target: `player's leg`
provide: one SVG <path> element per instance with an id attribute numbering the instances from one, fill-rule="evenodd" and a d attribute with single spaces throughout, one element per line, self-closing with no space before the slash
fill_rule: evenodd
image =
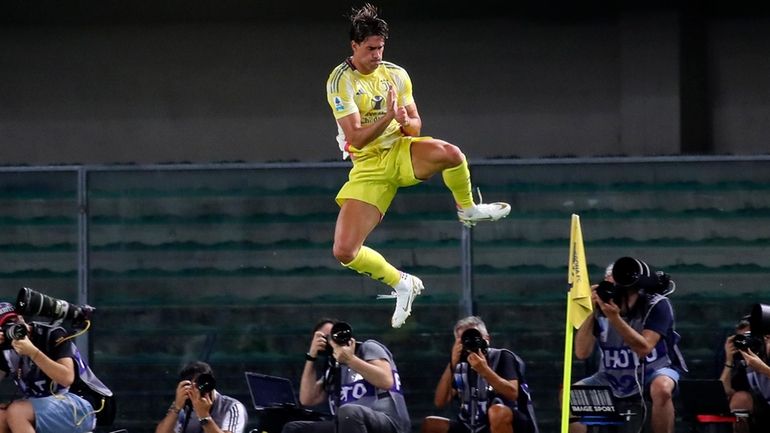
<path id="1" fill-rule="evenodd" d="M 442 140 L 432 139 L 421 139 L 412 142 L 411 151 L 412 166 L 416 178 L 425 180 L 440 172 L 445 184 L 451 191 L 458 208 L 458 217 L 462 223 L 468 226 L 473 226 L 479 221 L 493 221 L 508 216 L 511 207 L 506 203 L 484 203 L 474 204 L 469 170 L 467 160 L 458 147 Z"/>
<path id="2" fill-rule="evenodd" d="M 396 301 L 396 306 L 391 321 L 393 327 L 401 327 L 411 312 L 411 307 L 415 297 L 420 294 L 424 287 L 421 279 L 401 271 L 391 265 L 380 253 L 362 244 L 381 219 L 381 214 L 378 208 L 368 203 L 354 199 L 347 199 L 342 203 L 336 224 L 333 251 L 334 255 L 344 266 L 382 282 L 392 287 Z"/>
<path id="3" fill-rule="evenodd" d="M 381 214 L 377 207 L 365 202 L 354 199 L 346 199 L 341 207 L 336 224 L 334 238 L 333 253 L 336 259 L 345 266 L 393 287 L 400 281 L 400 272 L 383 258 L 384 257 L 374 250 L 363 245 L 364 241 L 381 220 Z"/>

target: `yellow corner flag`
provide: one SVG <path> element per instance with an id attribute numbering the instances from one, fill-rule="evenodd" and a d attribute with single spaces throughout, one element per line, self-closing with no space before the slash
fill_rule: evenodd
<path id="1" fill-rule="evenodd" d="M 569 406 L 571 382 L 573 333 L 575 328 L 579 328 L 584 321 L 592 314 L 593 306 L 589 281 L 581 228 L 578 214 L 572 214 L 568 270 L 568 279 L 569 287 L 565 328 L 564 370 L 562 388 L 561 433 L 568 433 Z"/>
<path id="2" fill-rule="evenodd" d="M 579 328 L 585 319 L 591 315 L 592 309 L 591 291 L 587 269 L 583 240 L 579 216 L 574 214 L 572 216 L 570 243 L 568 280 L 570 289 L 569 292 L 570 311 L 569 320 L 574 328 Z"/>

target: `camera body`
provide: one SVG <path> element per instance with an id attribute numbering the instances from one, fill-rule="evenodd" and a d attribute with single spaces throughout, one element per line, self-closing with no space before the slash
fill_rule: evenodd
<path id="1" fill-rule="evenodd" d="M 353 337 L 352 328 L 347 322 L 338 322 L 333 325 L 331 330 L 329 338 L 337 344 L 341 346 L 347 346 L 350 342 Z"/>
<path id="2" fill-rule="evenodd" d="M 748 332 L 740 334 L 736 334 L 733 339 L 733 344 L 736 349 L 745 351 L 749 350 L 755 354 L 762 356 L 764 355 L 764 341 L 762 338 L 751 335 L 751 332 Z"/>
<path id="3" fill-rule="evenodd" d="M 26 325 L 22 323 L 7 323 L 2 326 L 2 331 L 6 341 L 14 340 L 18 340 L 22 339 L 28 335 L 28 331 Z"/>
<path id="4" fill-rule="evenodd" d="M 343 346 L 349 345 L 351 339 L 353 338 L 352 327 L 346 322 L 341 321 L 334 324 L 328 336 L 324 336 L 326 343 L 326 349 L 320 354 L 331 358 L 333 354 L 333 349 L 329 342 L 330 339 L 338 345 Z"/>
<path id="5" fill-rule="evenodd" d="M 215 379 L 212 374 L 204 373 L 198 376 L 195 380 L 194 385 L 199 391 L 201 395 L 205 395 L 209 394 L 214 390 L 216 383 Z"/>
<path id="6" fill-rule="evenodd" d="M 621 288 L 616 286 L 614 283 L 607 281 L 603 281 L 599 283 L 596 289 L 596 292 L 599 297 L 604 303 L 608 303 L 612 301 L 619 304 L 625 291 Z"/>
<path id="7" fill-rule="evenodd" d="M 469 328 L 464 330 L 460 337 L 462 348 L 461 362 L 467 361 L 467 358 L 470 353 L 480 353 L 485 356 L 486 356 L 488 349 L 488 343 L 486 339 L 484 339 L 480 331 L 475 328 Z"/>

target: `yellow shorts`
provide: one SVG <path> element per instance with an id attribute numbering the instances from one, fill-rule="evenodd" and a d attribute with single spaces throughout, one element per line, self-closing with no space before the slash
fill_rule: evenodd
<path id="1" fill-rule="evenodd" d="M 399 187 L 411 186 L 422 182 L 415 177 L 411 160 L 411 142 L 429 139 L 432 137 L 414 137 L 406 136 L 398 139 L 391 148 L 376 151 L 353 154 L 353 167 L 349 173 L 349 180 L 342 186 L 335 199 L 340 206 L 348 199 L 354 199 L 368 203 L 376 207 L 384 215 L 391 203 Z"/>

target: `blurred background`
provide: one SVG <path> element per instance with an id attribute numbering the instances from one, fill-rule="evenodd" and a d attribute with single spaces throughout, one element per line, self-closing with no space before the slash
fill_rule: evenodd
<path id="1" fill-rule="evenodd" d="M 508 201 L 514 210 L 506 220 L 474 229 L 469 250 L 463 249 L 463 233 L 454 216 L 452 199 L 438 178 L 401 192 L 369 243 L 402 269 L 422 277 L 428 289 L 415 303 L 413 315 L 402 330 L 389 329 L 391 302 L 374 300 L 385 288 L 339 266 L 331 255 L 336 190 L 346 179 L 349 163 L 341 161 L 324 87 L 328 73 L 350 53 L 346 13 L 361 2 L 203 1 L 81 1 L 5 1 L 0 8 L 0 294 L 11 300 L 23 285 L 72 302 L 86 301 L 97 309 L 87 344 L 93 369 L 118 395 L 119 413 L 114 428 L 151 433 L 171 402 L 178 369 L 189 360 L 206 359 L 214 366 L 221 392 L 239 397 L 250 409 L 250 428 L 257 425 L 243 375 L 247 371 L 283 375 L 297 385 L 313 324 L 327 315 L 351 322 L 357 339 L 376 338 L 391 348 L 401 371 L 415 432 L 425 415 L 446 413 L 432 409 L 432 392 L 449 354 L 452 324 L 470 309 L 486 320 L 495 346 L 511 348 L 525 359 L 542 432 L 558 430 L 570 214 L 581 214 L 589 272 L 597 282 L 607 264 L 622 256 L 635 256 L 671 274 L 678 286 L 672 297 L 692 378 L 718 377 L 722 341 L 754 302 L 767 301 L 770 237 L 770 160 L 766 138 L 770 135 L 770 16 L 765 9 L 718 2 L 484 1 L 452 6 L 438 0 L 377 2 L 392 30 L 384 56 L 409 70 L 425 133 L 458 144 L 470 159 L 473 179 L 488 201 Z M 590 373 L 593 363 L 575 362 L 574 378 Z M 14 395 L 13 385 L 4 380 L 2 397 Z"/>

